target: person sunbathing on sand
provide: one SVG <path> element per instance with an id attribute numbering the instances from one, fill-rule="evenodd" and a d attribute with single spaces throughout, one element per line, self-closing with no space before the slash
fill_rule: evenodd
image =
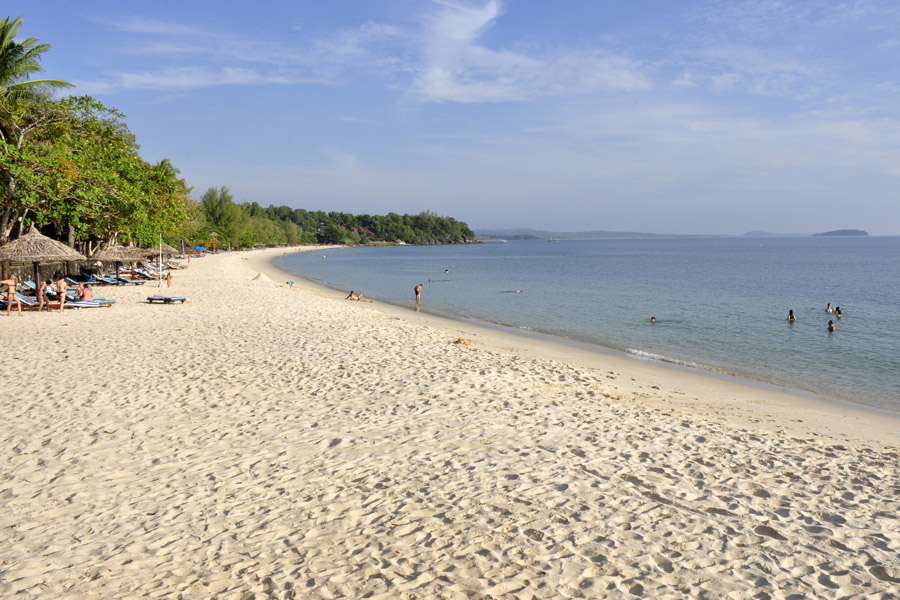
<path id="1" fill-rule="evenodd" d="M 362 302 L 373 302 L 372 300 L 364 299 L 362 291 L 357 295 L 352 289 L 349 294 L 345 299 L 349 299 Z"/>

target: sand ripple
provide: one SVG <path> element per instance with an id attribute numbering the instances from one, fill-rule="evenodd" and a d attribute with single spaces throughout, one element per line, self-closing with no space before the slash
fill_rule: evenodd
<path id="1" fill-rule="evenodd" d="M 480 345 L 456 346 L 447 332 L 323 295 L 250 280 L 236 256 L 204 260 L 176 278 L 189 301 L 179 306 L 146 306 L 137 290 L 119 290 L 120 305 L 107 311 L 8 319 L 2 326 L 16 340 L 0 348 L 9 390 L 2 404 L 0 500 L 0 596 L 60 598 L 569 598 L 897 598 L 900 587 L 900 457 L 895 444 L 878 447 L 853 440 L 736 426 L 711 409 L 697 414 L 665 400 L 676 392 L 624 386 L 621 372 L 583 367 Z"/>

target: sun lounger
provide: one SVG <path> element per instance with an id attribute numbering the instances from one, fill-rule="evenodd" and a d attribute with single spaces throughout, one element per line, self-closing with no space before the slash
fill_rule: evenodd
<path id="1" fill-rule="evenodd" d="M 71 293 L 66 293 L 66 307 L 71 303 L 80 303 L 78 302 L 92 303 L 90 302 L 96 303 L 101 307 L 109 307 L 116 302 L 112 299 L 100 298 L 96 297 L 89 301 L 85 301 L 79 300 L 77 296 Z"/>
<path id="2" fill-rule="evenodd" d="M 24 295 L 17 291 L 16 294 L 21 304 L 23 310 L 37 310 L 39 307 L 39 301 L 34 297 Z M 44 303 L 44 308 L 49 310 L 50 309 L 59 310 L 60 304 L 58 300 L 51 303 L 49 300 Z M 3 306 L 5 309 L 6 303 L 4 300 Z M 15 306 L 14 302 L 13 306 Z"/>
<path id="3" fill-rule="evenodd" d="M 177 302 L 184 303 L 187 299 L 184 297 L 169 297 L 158 295 L 154 295 L 147 298 L 148 303 L 152 303 L 159 302 L 165 304 L 172 304 Z"/>

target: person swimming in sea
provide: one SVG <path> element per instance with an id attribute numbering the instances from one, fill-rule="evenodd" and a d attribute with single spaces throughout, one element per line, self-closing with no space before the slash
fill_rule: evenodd
<path id="1" fill-rule="evenodd" d="M 835 307 L 835 313 L 834 311 L 835 316 L 839 319 L 842 318 L 842 314 L 841 310 L 839 306 Z"/>
<path id="2" fill-rule="evenodd" d="M 650 321 L 652 323 L 656 323 L 656 318 L 655 316 L 651 316 Z"/>
<path id="3" fill-rule="evenodd" d="M 833 321 L 831 320 L 829 320 L 828 325 L 828 332 L 835 332 L 836 330 L 836 328 Z"/>
<path id="4" fill-rule="evenodd" d="M 826 312 L 826 313 L 830 313 L 828 314 L 834 313 L 834 309 L 832 308 L 831 303 L 827 303 Z"/>
<path id="5" fill-rule="evenodd" d="M 790 309 L 787 318 L 788 322 L 793 322 L 796 320 L 792 309 Z"/>

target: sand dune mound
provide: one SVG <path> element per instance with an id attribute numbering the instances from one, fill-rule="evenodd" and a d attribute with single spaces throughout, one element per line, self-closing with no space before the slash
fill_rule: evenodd
<path id="1" fill-rule="evenodd" d="M 255 281 L 261 281 L 270 282 L 272 281 L 268 276 L 261 272 L 257 274 L 258 275 L 252 279 Z"/>

